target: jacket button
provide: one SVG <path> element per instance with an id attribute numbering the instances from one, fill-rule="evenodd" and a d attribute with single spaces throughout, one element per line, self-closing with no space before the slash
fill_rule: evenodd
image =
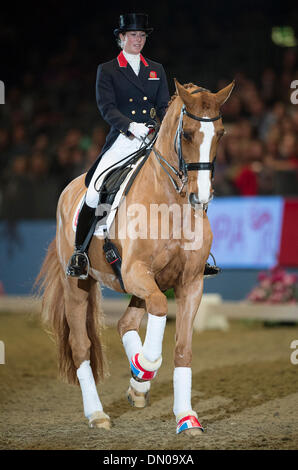
<path id="1" fill-rule="evenodd" d="M 147 100 L 148 99 L 146 95 L 145 97 L 144 95 L 143 100 Z"/>
<path id="2" fill-rule="evenodd" d="M 130 112 L 134 115 L 136 112 L 137 111 L 133 110 Z"/>
<path id="3" fill-rule="evenodd" d="M 143 109 L 142 112 L 144 114 L 148 113 L 147 112 L 147 110 Z"/>
<path id="4" fill-rule="evenodd" d="M 129 98 L 129 101 L 132 102 L 133 102 L 133 98 Z"/>

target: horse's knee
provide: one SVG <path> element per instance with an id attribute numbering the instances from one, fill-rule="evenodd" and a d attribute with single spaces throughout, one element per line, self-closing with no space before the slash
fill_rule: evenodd
<path id="1" fill-rule="evenodd" d="M 152 294 L 146 298 L 146 305 L 148 313 L 158 316 L 163 316 L 167 314 L 168 307 L 167 304 L 167 298 L 163 293 L 159 291 Z"/>
<path id="2" fill-rule="evenodd" d="M 192 349 L 187 346 L 179 344 L 177 344 L 175 348 L 174 357 L 174 361 L 175 367 L 189 367 L 191 366 L 192 358 Z"/>

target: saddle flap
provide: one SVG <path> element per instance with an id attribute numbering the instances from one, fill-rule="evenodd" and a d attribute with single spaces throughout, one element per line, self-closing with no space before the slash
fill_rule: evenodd
<path id="1" fill-rule="evenodd" d="M 103 183 L 102 188 L 100 194 L 100 203 L 104 203 L 112 204 L 112 203 L 117 192 L 129 173 L 132 169 L 130 166 L 122 168 L 123 167 L 117 168 L 108 174 Z"/>

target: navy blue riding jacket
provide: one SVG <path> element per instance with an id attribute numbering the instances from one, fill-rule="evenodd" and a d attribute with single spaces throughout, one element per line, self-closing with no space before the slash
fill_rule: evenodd
<path id="1" fill-rule="evenodd" d="M 145 58 L 141 55 L 139 75 L 136 75 L 132 68 L 128 63 L 122 51 L 118 57 L 108 62 L 98 66 L 96 84 L 96 98 L 98 107 L 103 118 L 111 127 L 101 152 L 97 159 L 88 172 L 85 181 L 86 186 L 88 186 L 101 157 L 112 145 L 120 134 L 131 135 L 128 129 L 130 122 L 147 123 L 157 116 L 161 122 L 166 112 L 170 97 L 168 88 L 167 79 L 162 65 L 158 63 Z"/>

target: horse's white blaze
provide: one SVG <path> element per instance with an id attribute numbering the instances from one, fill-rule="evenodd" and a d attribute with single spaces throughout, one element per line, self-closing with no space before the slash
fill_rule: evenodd
<path id="1" fill-rule="evenodd" d="M 203 134 L 203 138 L 202 142 L 200 146 L 200 157 L 199 162 L 210 162 L 210 152 L 212 140 L 215 134 L 213 122 L 201 122 L 201 126 L 200 130 Z M 197 179 L 198 187 L 198 198 L 201 203 L 206 203 L 209 201 L 210 197 L 211 184 L 210 179 L 210 171 L 204 170 L 199 170 Z"/>

